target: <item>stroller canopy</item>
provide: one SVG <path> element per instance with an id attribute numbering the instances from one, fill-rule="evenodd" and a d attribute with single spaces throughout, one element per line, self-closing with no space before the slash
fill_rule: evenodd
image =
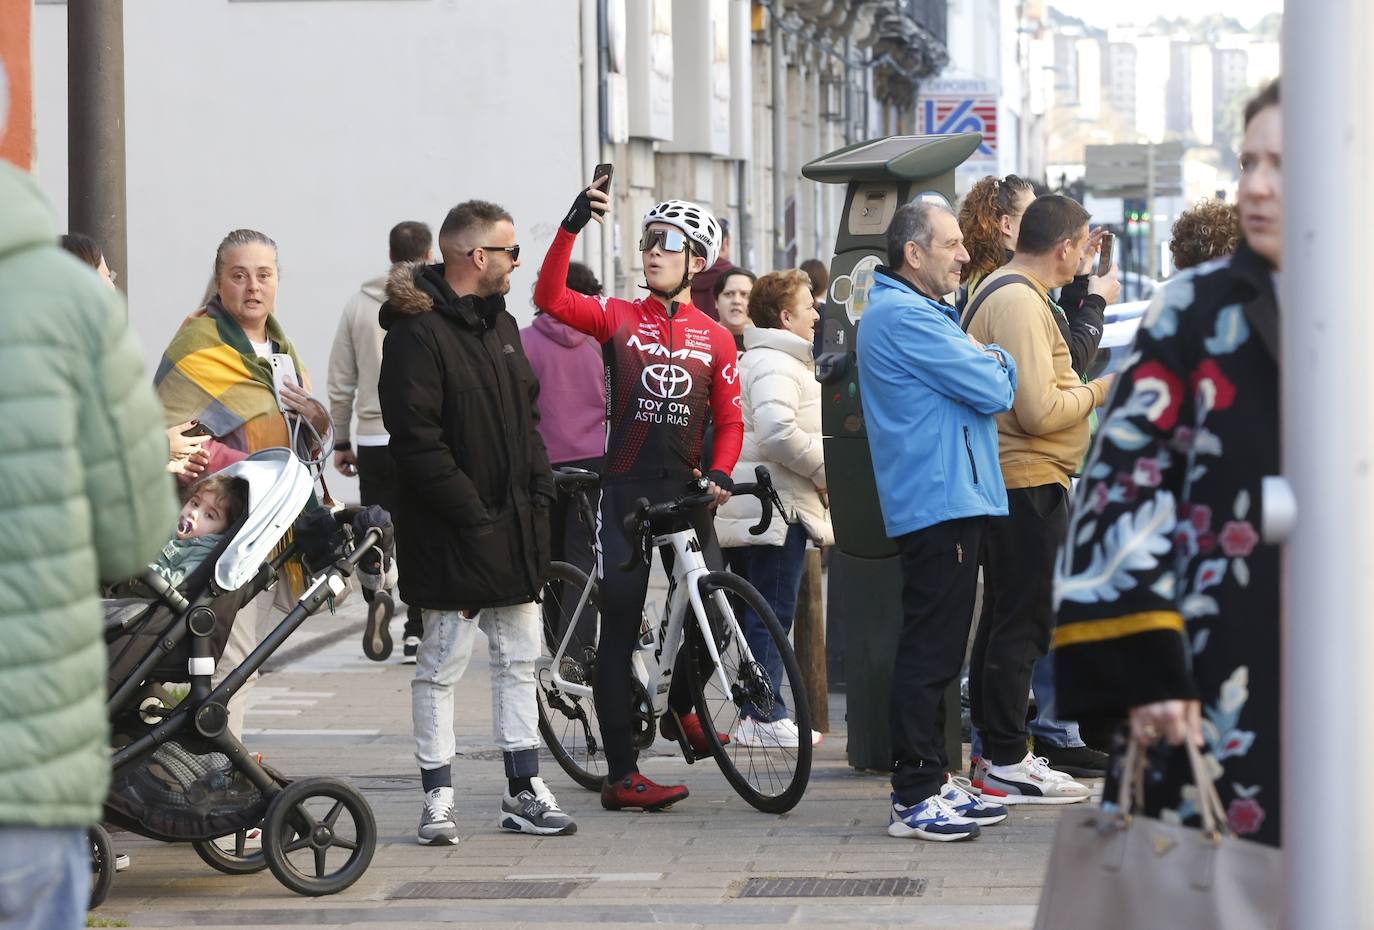
<path id="1" fill-rule="evenodd" d="M 307 468 L 287 448 L 268 448 L 222 470 L 220 474 L 245 480 L 249 484 L 248 513 L 237 533 L 217 561 L 215 568 L 215 582 L 224 591 L 236 590 L 251 579 L 285 535 L 311 498 L 313 481 Z"/>

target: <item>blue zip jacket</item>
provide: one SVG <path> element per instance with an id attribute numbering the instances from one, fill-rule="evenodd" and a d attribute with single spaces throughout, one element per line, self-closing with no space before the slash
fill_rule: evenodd
<path id="1" fill-rule="evenodd" d="M 857 334 L 857 354 L 864 417 L 887 535 L 894 538 L 946 521 L 984 515 L 1007 515 L 1007 496 L 1000 469 L 996 415 L 1011 408 L 1016 387 L 1015 363 L 1010 354 L 997 348 L 1001 361 L 976 348 L 961 329 L 955 309 L 923 295 L 889 268 L 878 268 Z"/>

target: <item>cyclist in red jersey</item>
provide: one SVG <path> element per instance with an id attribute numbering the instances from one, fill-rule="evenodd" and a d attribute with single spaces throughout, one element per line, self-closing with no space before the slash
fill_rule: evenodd
<path id="1" fill-rule="evenodd" d="M 540 271 L 533 300 L 541 311 L 601 341 L 606 368 L 608 429 L 598 531 L 598 572 L 602 613 L 594 694 L 608 770 L 601 803 L 608 809 L 660 809 L 688 796 L 685 786 L 659 786 L 638 772 L 632 725 L 632 659 L 648 582 L 648 565 L 626 573 L 617 568 L 630 553 L 622 522 L 639 496 L 658 502 L 681 494 L 698 469 L 708 419 L 715 424 L 707 477 L 718 504 L 727 498 L 743 435 L 735 342 L 728 331 L 689 303 L 691 279 L 718 258 L 721 234 L 716 220 L 700 206 L 683 201 L 662 202 L 645 214 L 640 245 L 648 297 L 633 301 L 577 294 L 565 287 L 568 264 L 577 235 L 592 218 L 602 223 L 610 205 L 603 177 L 579 194 L 556 235 Z M 693 749 L 705 753 L 709 748 L 678 662 L 661 728 L 666 739 L 686 738 Z M 709 560 L 719 565 L 710 512 L 704 508 L 691 520 Z"/>

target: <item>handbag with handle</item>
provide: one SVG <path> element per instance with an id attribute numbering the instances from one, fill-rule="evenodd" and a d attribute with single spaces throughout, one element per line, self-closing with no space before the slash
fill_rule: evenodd
<path id="1" fill-rule="evenodd" d="M 1282 853 L 1279 849 L 1232 836 L 1228 829 L 1223 805 L 1196 745 L 1188 744 L 1202 822 L 1201 830 L 1134 815 L 1143 799 L 1144 755 L 1133 742 L 1124 761 L 1118 811 L 1086 806 L 1066 811 L 1059 822 L 1037 914 L 1035 930 L 1270 930 L 1281 926 L 1283 883 Z"/>

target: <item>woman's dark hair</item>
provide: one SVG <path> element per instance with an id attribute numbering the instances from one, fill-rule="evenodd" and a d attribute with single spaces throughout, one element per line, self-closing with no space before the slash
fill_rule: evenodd
<path id="1" fill-rule="evenodd" d="M 1247 103 L 1244 112 L 1244 126 L 1248 127 L 1250 123 L 1256 116 L 1267 108 L 1280 106 L 1280 78 L 1275 78 L 1270 82 L 1253 98 Z"/>
<path id="2" fill-rule="evenodd" d="M 829 281 L 828 270 L 826 266 L 821 260 L 813 258 L 803 261 L 798 268 L 809 276 L 811 291 L 813 298 L 824 299 Z"/>
<path id="3" fill-rule="evenodd" d="M 1234 205 L 1212 199 L 1203 199 L 1180 215 L 1173 226 L 1170 248 L 1176 270 L 1194 267 L 1212 259 L 1232 254 L 1237 247 L 1241 233 L 1238 212 Z"/>
<path id="4" fill-rule="evenodd" d="M 783 311 L 791 309 L 791 302 L 800 289 L 811 295 L 811 281 L 806 273 L 798 269 L 768 273 L 758 279 L 749 296 L 749 316 L 754 325 L 761 328 L 782 328 L 781 316 Z"/>
<path id="5" fill-rule="evenodd" d="M 603 291 L 602 285 L 590 267 L 580 262 L 570 262 L 566 279 L 566 288 L 582 294 L 592 296 L 600 296 Z"/>
<path id="6" fill-rule="evenodd" d="M 70 232 L 61 236 L 59 242 L 61 248 L 72 254 L 94 269 L 98 269 L 103 259 L 103 252 L 96 240 L 86 234 L 74 232 Z"/>
<path id="7" fill-rule="evenodd" d="M 984 277 L 1001 267 L 1006 262 L 1006 248 L 1001 227 L 1001 217 L 1014 215 L 1018 199 L 1026 193 L 1035 193 L 1031 182 L 1013 174 L 1000 179 L 994 176 L 987 176 L 978 181 L 964 197 L 958 216 L 958 221 L 970 259 L 961 270 L 961 282 Z"/>
<path id="8" fill-rule="evenodd" d="M 729 278 L 735 276 L 745 276 L 753 283 L 757 282 L 757 278 L 755 274 L 750 271 L 743 268 L 733 266 L 726 269 L 720 274 L 712 288 L 713 297 L 718 301 L 726 286 Z"/>

